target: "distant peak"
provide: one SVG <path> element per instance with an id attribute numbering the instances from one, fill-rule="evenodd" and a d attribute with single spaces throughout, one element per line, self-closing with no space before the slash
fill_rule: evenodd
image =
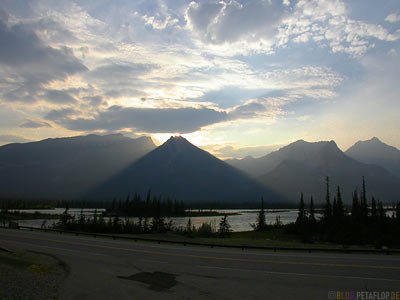
<path id="1" fill-rule="evenodd" d="M 149 136 L 140 136 L 136 138 L 136 139 L 140 140 L 138 139 L 143 140 L 151 140 L 152 142 L 152 138 Z"/>
<path id="2" fill-rule="evenodd" d="M 298 143 L 296 144 L 305 143 L 309 143 L 305 141 L 306 140 L 300 139 L 296 141 L 292 144 Z"/>
<path id="3" fill-rule="evenodd" d="M 289 151 L 299 151 L 303 152 L 318 151 L 316 152 L 323 151 L 328 151 L 332 153 L 336 152 L 341 151 L 334 140 L 328 141 L 308 142 L 301 139 L 286 146 L 280 149 L 280 150 Z"/>
<path id="4" fill-rule="evenodd" d="M 372 142 L 382 142 L 378 139 L 380 138 L 374 137 L 369 140 Z"/>

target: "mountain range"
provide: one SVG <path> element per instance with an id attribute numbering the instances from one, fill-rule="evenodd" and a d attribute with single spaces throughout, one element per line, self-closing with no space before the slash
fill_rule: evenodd
<path id="1" fill-rule="evenodd" d="M 301 191 L 308 197 L 313 196 L 316 202 L 323 202 L 326 189 L 325 182 L 326 175 L 330 177 L 331 189 L 332 194 L 338 184 L 341 188 L 342 194 L 347 203 L 351 203 L 351 194 L 356 188 L 360 189 L 363 175 L 367 183 L 368 196 L 373 196 L 387 202 L 398 201 L 398 196 L 400 192 L 400 179 L 383 167 L 378 165 L 363 163 L 350 157 L 340 150 L 334 141 L 328 141 L 311 143 L 299 140 L 260 158 L 252 158 L 248 157 L 241 160 L 226 160 L 232 165 L 248 174 L 284 197 L 292 201 L 298 201 Z"/>
<path id="2" fill-rule="evenodd" d="M 37 142 L 10 144 L 0 147 L 0 196 L 14 198 L 51 198 L 56 199 L 79 198 L 101 182 L 120 172 L 124 168 L 156 147 L 150 137 L 143 137 L 132 139 L 119 134 L 114 134 L 103 136 L 93 135 L 64 138 L 48 139 Z"/>
<path id="3" fill-rule="evenodd" d="M 0 147 L 0 197 L 6 198 L 99 199 L 111 199 L 115 197 L 125 197 L 129 193 L 139 192 L 143 195 L 150 187 L 154 194 L 168 196 L 180 200 L 212 203 L 219 202 L 235 202 L 258 201 L 262 195 L 269 202 L 298 202 L 300 192 L 304 192 L 307 200 L 312 194 L 316 203 L 324 201 L 325 189 L 325 177 L 330 176 L 332 194 L 336 186 L 340 185 L 345 202 L 350 203 L 353 190 L 361 187 L 362 177 L 366 178 L 368 197 L 372 195 L 388 203 L 399 200 L 400 190 L 400 179 L 396 175 L 399 150 L 383 143 L 376 138 L 362 142 L 358 142 L 344 153 L 339 149 L 334 141 L 327 141 L 312 143 L 299 140 L 260 158 L 247 157 L 243 159 L 222 161 L 209 153 L 193 145 L 182 137 L 172 137 L 158 148 L 148 136 L 132 139 L 119 134 L 103 136 L 93 135 L 66 138 L 48 139 L 42 141 L 22 144 L 11 144 Z"/>

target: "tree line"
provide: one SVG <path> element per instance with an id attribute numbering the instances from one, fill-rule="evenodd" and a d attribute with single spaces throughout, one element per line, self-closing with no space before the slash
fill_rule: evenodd
<path id="1" fill-rule="evenodd" d="M 382 201 L 378 200 L 373 196 L 368 201 L 367 196 L 365 177 L 362 177 L 362 187 L 360 192 L 356 189 L 352 194 L 352 203 L 350 207 L 345 206 L 342 197 L 340 186 L 337 186 L 332 199 L 330 188 L 329 178 L 327 175 L 326 180 L 326 187 L 325 202 L 322 212 L 322 217 L 316 219 L 314 201 L 311 195 L 308 207 L 306 206 L 303 194 L 301 192 L 296 222 L 284 226 L 286 232 L 301 236 L 303 242 L 313 242 L 317 241 L 341 243 L 342 244 L 373 244 L 377 247 L 386 246 L 400 246 L 400 201 L 393 206 L 393 212 L 391 216 L 387 216 L 385 208 Z M 265 223 L 263 200 L 256 224 L 252 227 L 256 230 L 264 230 L 269 228 Z"/>
<path id="2" fill-rule="evenodd" d="M 151 217 L 162 216 L 166 217 L 179 216 L 185 216 L 185 206 L 183 201 L 173 200 L 168 196 L 164 199 L 160 194 L 157 198 L 156 194 L 152 196 L 151 189 L 149 189 L 146 194 L 146 196 L 142 198 L 141 194 L 135 193 L 132 198 L 129 193 L 125 200 L 119 199 L 114 198 L 111 203 L 111 207 L 107 207 L 106 215 L 132 216 L 141 217 Z"/>
<path id="3" fill-rule="evenodd" d="M 214 222 L 203 222 L 200 227 L 195 227 L 192 223 L 191 218 L 189 218 L 186 226 L 176 227 L 172 220 L 168 220 L 165 216 L 158 214 L 151 217 L 145 217 L 139 216 L 136 222 L 128 217 L 120 217 L 118 214 L 111 217 L 105 217 L 104 214 L 98 214 L 96 209 L 92 217 L 88 217 L 83 213 L 83 209 L 78 217 L 69 214 L 67 207 L 59 220 L 53 227 L 66 230 L 102 233 L 127 234 L 160 233 L 172 232 L 190 237 L 200 236 L 198 237 L 214 237 L 218 236 L 223 238 L 229 235 L 231 231 L 231 227 L 228 221 L 228 216 L 224 215 L 220 220 L 218 230 Z"/>

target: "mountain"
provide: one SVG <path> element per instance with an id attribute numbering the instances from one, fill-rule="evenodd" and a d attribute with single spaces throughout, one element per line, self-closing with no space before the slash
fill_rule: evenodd
<path id="1" fill-rule="evenodd" d="M 207 152 L 196 147 L 182 137 L 171 137 L 169 140 L 134 163 L 122 172 L 92 191 L 91 196 L 96 197 L 125 197 L 129 193 L 135 192 L 144 193 L 151 187 L 153 194 L 161 194 L 186 201 L 202 201 L 207 203 L 227 201 L 234 202 L 259 201 L 262 195 L 266 201 L 273 202 L 282 199 L 265 187 L 240 171 L 230 166 Z"/>
<path id="2" fill-rule="evenodd" d="M 262 157 L 258 158 L 247 157 L 241 160 L 227 160 L 226 162 L 250 175 L 255 178 L 259 178 L 271 171 L 284 161 L 287 160 L 291 160 L 304 163 L 307 165 L 317 165 L 325 159 L 320 155 L 324 155 L 324 149 L 335 151 L 335 147 L 340 151 L 336 146 L 335 141 L 327 142 L 308 143 L 303 140 L 299 140 L 289 145 L 281 148 L 277 151 L 272 152 Z"/>
<path id="3" fill-rule="evenodd" d="M 93 135 L 64 138 L 48 139 L 37 142 L 18 144 L 10 144 L 0 147 L 0 197 L 27 198 L 78 198 L 97 185 L 111 177 L 156 147 L 150 137 L 142 137 L 135 139 L 125 137 L 121 134 L 114 134 L 105 136 Z"/>
<path id="4" fill-rule="evenodd" d="M 386 144 L 381 141 L 376 137 L 366 141 L 359 141 L 349 148 L 345 153 L 352 158 L 364 163 L 373 164 L 381 166 L 388 170 L 399 178 L 400 178 L 400 150 L 392 146 Z"/>
<path id="5" fill-rule="evenodd" d="M 397 195 L 400 195 L 400 180 L 383 168 L 378 166 L 361 163 L 351 158 L 345 154 L 339 149 L 334 141 L 310 143 L 302 140 L 299 140 L 252 162 L 252 168 L 246 172 L 257 178 L 266 186 L 285 197 L 293 201 L 298 201 L 300 192 L 304 192 L 307 200 L 312 194 L 316 202 L 323 202 L 325 197 L 325 177 L 329 175 L 331 184 L 332 199 L 337 185 L 340 185 L 343 197 L 347 203 L 351 203 L 351 194 L 356 187 L 361 188 L 362 176 L 365 176 L 368 195 L 372 195 L 386 202 L 393 201 L 397 201 Z M 259 176 L 262 171 L 263 175 Z"/>

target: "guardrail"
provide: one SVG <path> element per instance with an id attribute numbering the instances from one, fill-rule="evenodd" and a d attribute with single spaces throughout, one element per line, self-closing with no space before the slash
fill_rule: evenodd
<path id="1" fill-rule="evenodd" d="M 393 254 L 400 254 L 400 249 L 392 249 L 388 248 L 384 249 L 369 249 L 347 248 L 328 248 L 292 247 L 260 246 L 238 245 L 231 245 L 215 244 L 185 241 L 180 241 L 157 239 L 136 237 L 119 235 L 98 233 L 75 231 L 70 231 L 58 229 L 43 228 L 28 226 L 18 226 L 19 229 L 26 229 L 31 231 L 35 230 L 47 232 L 56 232 L 60 234 L 72 234 L 77 236 L 81 235 L 108 238 L 123 240 L 154 242 L 160 244 L 162 243 L 187 245 L 202 246 L 214 248 L 214 247 L 227 248 L 233 248 L 245 250 L 246 249 L 277 251 L 289 251 L 318 252 L 328 252 L 351 253 L 364 253 Z M 10 227 L 0 226 L 0 228 L 8 228 Z"/>

